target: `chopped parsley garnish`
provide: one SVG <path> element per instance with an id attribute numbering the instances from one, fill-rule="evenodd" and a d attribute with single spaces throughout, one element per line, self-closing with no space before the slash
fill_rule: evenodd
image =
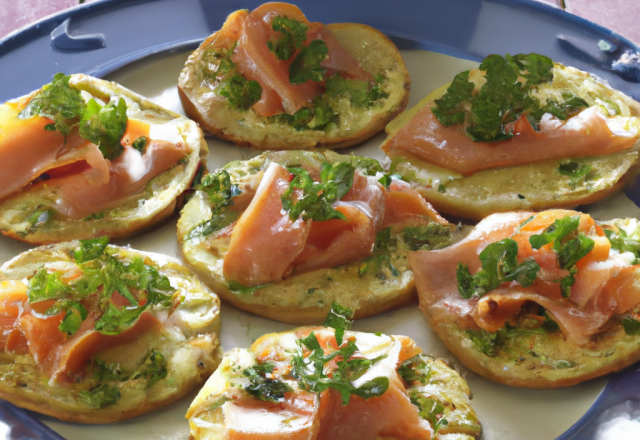
<path id="1" fill-rule="evenodd" d="M 132 147 L 138 151 L 142 154 L 144 154 L 146 146 L 148 141 L 147 137 L 143 136 L 140 136 L 133 142 Z"/>
<path id="2" fill-rule="evenodd" d="M 218 87 L 218 92 L 221 96 L 226 97 L 231 105 L 237 109 L 246 111 L 261 99 L 262 92 L 262 88 L 258 82 L 254 80 L 247 80 L 245 77 L 238 73 L 231 76 L 221 81 Z"/>
<path id="3" fill-rule="evenodd" d="M 324 326 L 334 328 L 335 330 L 335 337 L 339 347 L 343 341 L 344 331 L 347 330 L 351 327 L 353 316 L 353 312 L 350 308 L 343 307 L 338 303 L 334 301 L 332 304 L 331 309 L 324 323 Z"/>
<path id="4" fill-rule="evenodd" d="M 430 376 L 431 369 L 428 361 L 432 361 L 434 359 L 424 354 L 419 354 L 408 359 L 401 363 L 397 370 L 398 373 L 403 380 L 410 384 L 413 382 L 418 382 L 422 384 L 426 384 Z"/>
<path id="5" fill-rule="evenodd" d="M 238 218 L 239 213 L 234 211 L 227 211 L 225 208 L 233 204 L 233 198 L 241 194 L 241 191 L 237 185 L 231 183 L 231 178 L 229 174 L 226 170 L 221 170 L 214 174 L 209 174 L 203 177 L 200 184 L 195 185 L 195 189 L 206 193 L 210 202 L 212 203 L 211 209 L 212 213 L 210 218 L 194 228 L 190 232 L 190 237 L 201 236 L 207 236 L 229 225 Z"/>
<path id="6" fill-rule="evenodd" d="M 292 221 L 297 220 L 301 215 L 304 220 L 311 218 L 315 221 L 321 221 L 333 219 L 339 219 L 346 220 L 345 215 L 333 208 L 332 204 L 346 195 L 352 187 L 355 171 L 355 167 L 348 162 L 341 162 L 334 164 L 327 163 L 323 166 L 319 182 L 315 182 L 305 169 L 297 167 L 288 167 L 288 171 L 294 175 L 287 191 L 281 197 L 283 209 L 289 212 L 289 216 Z"/>
<path id="7" fill-rule="evenodd" d="M 292 359 L 292 376 L 299 380 L 300 388 L 310 391 L 319 393 L 331 388 L 340 392 L 343 405 L 347 405 L 352 394 L 366 399 L 383 395 L 389 387 L 389 379 L 384 376 L 377 377 L 362 384 L 356 388 L 350 383 L 365 374 L 371 366 L 383 357 L 371 359 L 353 357 L 359 349 L 351 339 L 339 349 L 325 355 L 323 350 L 313 331 L 307 337 L 296 341 L 299 347 Z M 325 364 L 337 358 L 337 369 L 333 371 L 329 377 L 325 372 Z M 304 357 L 303 346 L 312 351 L 308 356 Z"/>
<path id="8" fill-rule="evenodd" d="M 636 320 L 631 317 L 626 317 L 622 319 L 622 323 L 624 330 L 627 335 L 634 336 L 640 335 L 640 321 Z"/>
<path id="9" fill-rule="evenodd" d="M 271 284 L 265 284 L 253 286 L 245 286 L 239 282 L 235 280 L 228 281 L 229 290 L 234 293 L 245 294 L 253 294 L 258 290 L 265 287 Z"/>
<path id="10" fill-rule="evenodd" d="M 146 381 L 146 388 L 150 387 L 167 376 L 168 370 L 167 368 L 168 364 L 164 356 L 157 350 L 151 349 L 145 356 L 136 370 L 130 374 L 126 374 L 120 370 L 119 364 L 109 364 L 100 359 L 93 359 L 93 368 L 95 372 L 93 378 L 98 384 L 89 390 L 81 391 L 80 396 L 87 405 L 96 408 L 101 408 L 112 405 L 117 403 L 121 396 L 117 383 L 135 380 L 142 380 Z"/>
<path id="11" fill-rule="evenodd" d="M 347 79 L 338 74 L 330 76 L 326 81 L 326 93 L 330 96 L 336 98 L 347 97 L 353 106 L 363 108 L 369 108 L 375 101 L 386 98 L 390 96 L 382 90 L 378 83 L 371 88 L 368 81 L 352 79 Z"/>
<path id="12" fill-rule="evenodd" d="M 110 384 L 102 384 L 90 390 L 82 391 L 79 393 L 82 400 L 89 406 L 95 408 L 103 408 L 117 403 L 121 396 L 119 389 L 115 386 Z"/>
<path id="13" fill-rule="evenodd" d="M 421 418 L 429 421 L 434 431 L 434 435 L 438 430 L 444 426 L 448 425 L 448 422 L 445 417 L 444 411 L 444 407 L 435 397 L 424 397 L 420 392 L 414 391 L 409 394 L 411 403 L 417 407 Z"/>
<path id="14" fill-rule="evenodd" d="M 320 63 L 328 57 L 328 49 L 323 40 L 312 40 L 309 45 L 304 47 L 294 59 L 289 68 L 289 78 L 292 85 L 302 84 L 307 81 L 320 81 L 324 80 L 325 69 L 321 67 Z"/>
<path id="15" fill-rule="evenodd" d="M 564 93 L 562 103 L 550 99 L 543 107 L 537 98 L 532 95 L 536 85 L 553 81 L 553 61 L 547 57 L 539 54 L 531 53 L 512 56 L 489 55 L 481 63 L 479 70 L 485 72 L 484 78 L 486 81 L 475 94 L 475 84 L 469 80 L 469 71 L 461 72 L 456 76 L 444 95 L 435 101 L 436 106 L 432 108 L 433 113 L 444 126 L 466 123 L 466 133 L 473 141 L 486 142 L 507 140 L 513 137 L 513 127 L 507 125 L 524 115 L 536 130 L 542 114 L 549 113 L 558 118 L 565 120 L 577 111 L 588 106 L 586 102 L 572 93 Z"/>
<path id="16" fill-rule="evenodd" d="M 553 250 L 557 252 L 558 264 L 560 268 L 570 271 L 568 276 L 555 280 L 560 283 L 562 296 L 566 298 L 570 296 L 571 292 L 571 287 L 575 282 L 575 275 L 577 271 L 575 264 L 592 250 L 595 244 L 593 240 L 582 233 L 577 233 L 580 217 L 578 216 L 568 216 L 556 220 L 540 234 L 530 236 L 529 241 L 533 249 L 540 249 L 541 247 L 553 242 Z"/>
<path id="17" fill-rule="evenodd" d="M 80 240 L 80 246 L 72 252 L 82 275 L 68 282 L 62 280 L 64 272 L 58 271 L 50 272 L 43 268 L 37 271 L 30 281 L 27 294 L 30 304 L 47 300 L 57 300 L 46 313 L 55 314 L 67 311 L 59 329 L 69 335 L 74 334 L 88 315 L 81 301 L 93 294 L 100 296 L 99 305 L 102 315 L 96 320 L 94 328 L 101 333 L 113 335 L 118 334 L 135 324 L 142 313 L 150 306 L 169 307 L 173 304 L 173 295 L 175 291 L 166 276 L 158 273 L 157 269 L 144 263 L 142 257 L 136 256 L 127 264 L 113 256 L 107 247 L 108 237 L 89 240 Z M 129 302 L 128 306 L 118 307 L 110 299 L 116 292 Z M 137 292 L 139 298 L 133 295 L 130 288 Z"/>
<path id="18" fill-rule="evenodd" d="M 53 120 L 54 122 L 45 126 L 45 129 L 49 131 L 60 131 L 64 136 L 66 144 L 66 139 L 72 128 L 78 124 L 84 113 L 86 108 L 86 104 L 79 91 L 70 87 L 69 82 L 71 76 L 66 76 L 62 73 L 56 73 L 51 83 L 44 86 L 42 91 L 35 95 L 17 117 L 21 119 L 27 119 L 39 115 Z"/>
<path id="19" fill-rule="evenodd" d="M 606 229 L 604 231 L 606 236 L 611 244 L 611 248 L 615 249 L 622 253 L 625 252 L 630 252 L 635 255 L 635 259 L 631 264 L 637 264 L 640 260 L 640 242 L 630 236 L 621 228 L 617 228 L 617 232 L 612 230 Z"/>
<path id="20" fill-rule="evenodd" d="M 65 300 L 58 301 L 44 313 L 48 316 L 53 316 L 65 311 L 66 313 L 59 327 L 60 331 L 70 336 L 74 335 L 78 330 L 83 322 L 87 317 L 88 314 L 86 309 L 80 302 L 72 300 Z"/>
<path id="21" fill-rule="evenodd" d="M 281 60 L 288 60 L 296 50 L 302 47 L 304 41 L 307 37 L 306 33 L 309 29 L 308 25 L 300 21 L 283 16 L 275 16 L 271 23 L 273 30 L 279 33 L 277 39 L 268 41 L 267 44 L 268 49 L 276 55 Z"/>
<path id="22" fill-rule="evenodd" d="M 88 103 L 84 113 L 80 122 L 79 132 L 82 137 L 97 145 L 106 159 L 113 159 L 121 155 L 124 149 L 120 141 L 126 130 L 128 118 L 127 117 L 127 107 L 124 99 L 120 98 L 116 104 L 112 103 L 102 106 L 92 98 Z"/>
<path id="23" fill-rule="evenodd" d="M 124 150 L 120 141 L 126 130 L 127 122 L 127 106 L 123 98 L 103 106 L 93 99 L 86 104 L 79 91 L 68 86 L 71 76 L 66 76 L 61 73 L 56 73 L 53 78 L 52 83 L 44 86 L 42 91 L 35 95 L 17 117 L 26 119 L 39 115 L 53 120 L 54 122 L 45 126 L 45 130 L 53 131 L 58 130 L 64 135 L 65 143 L 68 135 L 75 127 L 79 126 L 79 134 L 85 139 L 97 145 L 105 158 L 112 159 L 121 155 Z"/>
<path id="24" fill-rule="evenodd" d="M 445 226 L 435 223 L 431 223 L 427 225 L 412 227 L 407 227 L 403 229 L 402 234 L 403 241 L 405 242 L 409 249 L 413 251 L 420 250 L 431 250 L 444 248 L 451 243 L 451 230 Z"/>
<path id="25" fill-rule="evenodd" d="M 513 239 L 507 238 L 489 245 L 478 255 L 483 266 L 475 275 L 471 275 L 468 266 L 462 262 L 458 263 L 456 275 L 459 292 L 463 298 L 468 299 L 474 296 L 479 297 L 497 288 L 504 282 L 516 281 L 525 288 L 531 286 L 536 277 L 540 267 L 534 259 L 528 259 L 519 264 L 517 262 L 518 244 Z"/>
<path id="26" fill-rule="evenodd" d="M 573 179 L 578 179 L 582 177 L 587 175 L 592 169 L 591 165 L 586 164 L 582 164 L 578 162 L 572 161 L 561 163 L 558 168 L 558 172 L 562 175 L 569 177 Z"/>
<path id="27" fill-rule="evenodd" d="M 268 374 L 272 373 L 274 369 L 274 365 L 265 361 L 243 371 L 244 376 L 249 378 L 250 384 L 244 388 L 246 392 L 262 401 L 277 402 L 282 400 L 286 392 L 292 391 L 292 388 L 283 382 L 267 377 Z"/>

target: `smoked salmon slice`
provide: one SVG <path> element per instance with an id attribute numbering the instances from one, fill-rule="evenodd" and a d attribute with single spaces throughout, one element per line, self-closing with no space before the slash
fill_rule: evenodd
<path id="1" fill-rule="evenodd" d="M 540 123 L 540 131 L 534 131 L 526 117 L 520 117 L 516 123 L 513 139 L 497 142 L 475 142 L 465 134 L 463 125 L 444 127 L 433 114 L 431 109 L 435 104 L 431 102 L 422 107 L 396 134 L 383 145 L 383 151 L 392 156 L 407 155 L 421 159 L 451 171 L 467 175 L 486 169 L 526 164 L 555 159 L 606 155 L 632 148 L 640 137 L 637 130 L 622 130 L 625 118 L 620 116 L 610 117 L 603 115 L 597 107 L 591 107 L 565 121 L 550 117 L 543 117 Z"/>
<path id="2" fill-rule="evenodd" d="M 293 222 L 289 217 L 289 212 L 283 209 L 282 197 L 289 188 L 289 184 L 293 177 L 285 168 L 272 162 L 267 169 L 251 202 L 238 221 L 224 230 L 226 235 L 231 229 L 231 240 L 227 251 L 223 258 L 224 277 L 229 281 L 236 281 L 245 286 L 253 286 L 280 281 L 293 273 L 297 274 L 324 268 L 330 268 L 364 259 L 373 253 L 376 235 L 383 229 L 393 226 L 420 226 L 434 222 L 441 225 L 449 225 L 424 199 L 405 182 L 393 180 L 387 190 L 372 176 L 364 176 L 355 171 L 351 187 L 342 199 L 333 203 L 333 208 L 343 215 L 345 219 L 332 219 L 320 221 L 298 219 Z M 319 170 L 310 169 L 309 176 L 320 176 Z M 305 197 L 299 189 L 297 198 Z"/>
<path id="3" fill-rule="evenodd" d="M 554 210 L 540 213 L 524 212 L 491 215 L 479 223 L 469 236 L 448 248 L 432 251 L 419 251 L 410 253 L 409 260 L 414 270 L 422 308 L 435 323 L 453 322 L 463 329 L 480 328 L 493 333 L 518 316 L 526 303 L 533 302 L 545 308 L 567 338 L 581 345 L 587 344 L 614 315 L 621 315 L 640 303 L 640 290 L 633 282 L 640 274 L 637 266 L 632 265 L 633 255 L 613 250 L 609 241 L 603 237 L 602 229 L 588 215 L 573 211 Z M 489 245 L 509 237 L 518 244 L 518 263 L 533 259 L 540 267 L 533 284 L 525 287 L 515 282 L 505 283 L 480 297 L 463 298 L 460 294 L 456 274 L 459 263 L 467 264 L 472 275 L 482 269 L 478 255 Z M 582 234 L 593 240 L 593 248 L 575 264 L 575 273 L 559 266 L 558 251 L 553 248 L 553 241 L 535 250 L 530 243 L 531 236 L 543 234 L 557 220 L 578 217 L 578 227 L 569 238 Z M 571 273 L 575 278 L 569 296 L 563 295 L 559 281 Z"/>
<path id="4" fill-rule="evenodd" d="M 322 94 L 325 90 L 324 81 L 307 81 L 301 84 L 291 84 L 289 68 L 301 49 L 296 50 L 287 61 L 279 59 L 268 48 L 267 43 L 278 39 L 279 32 L 272 29 L 272 20 L 277 16 L 297 20 L 309 28 L 303 47 L 315 40 L 323 40 L 329 51 L 327 58 L 320 65 L 330 72 L 343 74 L 346 78 L 370 81 L 374 78 L 363 69 L 359 62 L 343 47 L 333 33 L 320 23 L 310 23 L 297 6 L 284 3 L 266 3 L 250 13 L 239 11 L 230 15 L 212 43 L 214 47 L 227 48 L 235 46 L 231 60 L 246 79 L 258 82 L 262 88 L 262 98 L 252 107 L 260 116 L 271 116 L 282 113 L 292 114 L 304 107 L 312 107 L 314 98 Z"/>

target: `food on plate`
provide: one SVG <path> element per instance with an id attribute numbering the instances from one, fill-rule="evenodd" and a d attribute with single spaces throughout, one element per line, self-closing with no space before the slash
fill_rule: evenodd
<path id="1" fill-rule="evenodd" d="M 60 73 L 54 76 L 52 83 L 28 95 L 0 105 L 0 232 L 13 238 L 35 244 L 43 244 L 108 235 L 112 238 L 123 238 L 150 228 L 174 213 L 179 198 L 203 166 L 208 150 L 201 131 L 194 122 L 158 106 L 117 84 L 80 74 L 66 76 Z"/>
<path id="2" fill-rule="evenodd" d="M 282 333 L 272 333 L 261 337 L 248 349 L 234 349 L 226 354 L 220 366 L 207 382 L 191 405 L 187 414 L 191 430 L 193 440 L 301 438 L 326 439 L 449 439 L 470 440 L 480 438 L 482 427 L 469 403 L 470 392 L 466 381 L 443 361 L 424 354 L 409 337 L 346 331 L 348 311 L 335 304 L 325 324 L 332 327 L 305 327 Z"/>
<path id="3" fill-rule="evenodd" d="M 518 210 L 569 207 L 593 202 L 621 189 L 636 173 L 640 132 L 640 104 L 585 72 L 556 63 L 544 56 L 536 54 L 512 56 L 489 55 L 476 69 L 459 73 L 451 83 L 436 90 L 417 105 L 389 124 L 386 129 L 388 136 L 381 148 L 392 158 L 391 173 L 398 173 L 441 212 L 479 220 L 492 213 Z"/>
<path id="4" fill-rule="evenodd" d="M 432 328 L 450 349 L 467 367 L 492 380 L 510 385 L 537 388 L 552 388 L 570 385 L 615 371 L 640 360 L 640 235 L 640 225 L 636 219 L 621 219 L 597 223 L 587 214 L 565 210 L 550 210 L 539 213 L 521 212 L 494 214 L 481 221 L 467 237 L 446 249 L 412 252 L 408 258 L 415 273 L 421 308 Z"/>
<path id="5" fill-rule="evenodd" d="M 310 149 L 316 147 L 343 148 L 360 143 L 382 130 L 386 123 L 405 108 L 409 98 L 410 78 L 397 47 L 380 32 L 366 25 L 348 23 L 324 25 L 316 22 L 311 23 L 296 6 L 284 3 L 266 3 L 251 12 L 243 10 L 232 13 L 219 31 L 208 37 L 188 59 L 179 77 L 178 88 L 186 114 L 199 123 L 205 131 L 240 145 L 263 150 L 274 149 Z"/>
<path id="6" fill-rule="evenodd" d="M 219 340 L 219 299 L 186 268 L 168 257 L 107 245 L 108 237 L 38 247 L 19 255 L 0 267 L 0 332 L 2 349 L 0 353 L 0 397 L 19 406 L 67 421 L 93 424 L 119 421 L 149 412 L 174 401 L 201 385 L 218 366 L 222 358 Z"/>
<path id="7" fill-rule="evenodd" d="M 178 224 L 178 245 L 186 261 L 205 282 L 225 300 L 242 309 L 283 322 L 306 324 L 322 322 L 334 300 L 355 311 L 356 319 L 370 316 L 412 301 L 415 297 L 415 283 L 406 257 L 410 250 L 422 248 L 438 248 L 448 245 L 453 226 L 440 217 L 408 184 L 384 173 L 376 160 L 364 157 L 341 155 L 328 150 L 315 152 L 299 151 L 268 152 L 249 160 L 232 162 L 216 172 L 205 176 L 182 211 Z"/>

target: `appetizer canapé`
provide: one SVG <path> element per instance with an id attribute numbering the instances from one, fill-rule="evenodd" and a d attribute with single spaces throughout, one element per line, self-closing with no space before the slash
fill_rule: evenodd
<path id="1" fill-rule="evenodd" d="M 640 359 L 640 268 L 637 264 L 640 253 L 640 226 L 635 219 L 597 223 L 588 215 L 573 211 L 553 210 L 539 213 L 519 212 L 492 215 L 480 222 L 470 235 L 448 249 L 412 252 L 409 259 L 415 273 L 421 307 L 431 326 L 454 354 L 468 367 L 480 374 L 498 382 L 523 387 L 550 388 L 570 385 L 620 369 Z"/>
<path id="2" fill-rule="evenodd" d="M 555 63 L 543 55 L 529 54 L 503 57 L 496 55 L 487 56 L 478 69 L 458 73 L 451 84 L 442 87 L 387 126 L 388 137 L 381 148 L 392 158 L 391 173 L 398 173 L 441 212 L 479 220 L 492 213 L 523 209 L 537 209 L 574 206 L 593 202 L 621 188 L 635 174 L 640 134 L 640 104 L 582 71 Z"/>
<path id="3" fill-rule="evenodd" d="M 40 247 L 24 253 L 0 267 L 0 397 L 22 407 L 68 421 L 84 423 L 105 423 L 123 420 L 148 412 L 174 401 L 202 384 L 217 367 L 222 357 L 219 341 L 219 299 L 183 266 L 166 257 L 107 245 L 107 237 L 79 242 L 75 241 Z"/>
<path id="4" fill-rule="evenodd" d="M 179 78 L 179 90 L 186 113 L 208 132 L 241 145 L 259 149 L 308 149 L 320 146 L 342 148 L 360 143 L 383 129 L 387 122 L 404 109 L 408 101 L 410 80 L 399 51 L 387 37 L 369 26 L 358 24 L 332 24 L 310 23 L 297 7 L 286 3 L 267 3 L 252 11 L 242 10 L 229 15 L 221 30 L 208 37 L 189 58 Z"/>
<path id="5" fill-rule="evenodd" d="M 178 225 L 178 243 L 186 261 L 222 298 L 245 310 L 280 321 L 302 324 L 320 323 L 334 300 L 354 310 L 357 318 L 373 315 L 409 302 L 415 297 L 415 284 L 407 259 L 408 250 L 423 248 L 439 248 L 448 245 L 453 226 L 440 217 L 408 184 L 383 173 L 377 161 L 364 157 L 340 155 L 333 152 L 286 151 L 266 153 L 249 160 L 231 162 L 220 170 L 203 178 L 191 200 L 183 208 Z"/>
<path id="6" fill-rule="evenodd" d="M 151 227 L 174 212 L 178 198 L 190 184 L 207 153 L 207 146 L 201 131 L 194 122 L 159 107 L 117 84 L 78 74 L 69 76 L 57 73 L 51 83 L 27 96 L 0 105 L 0 232 L 18 240 L 42 244 L 107 235 L 113 238 L 126 237 Z"/>
<path id="7" fill-rule="evenodd" d="M 187 414 L 193 440 L 244 439 L 307 439 L 328 440 L 355 439 L 364 440 L 389 439 L 447 439 L 472 440 L 481 436 L 482 428 L 473 409 L 469 405 L 469 389 L 464 379 L 442 361 L 423 354 L 409 337 L 345 331 L 345 311 L 336 306 L 327 323 L 335 328 L 308 327 L 278 334 L 269 334 L 260 338 L 248 349 L 235 349 L 226 354 L 220 366 L 207 382 L 192 404 Z"/>

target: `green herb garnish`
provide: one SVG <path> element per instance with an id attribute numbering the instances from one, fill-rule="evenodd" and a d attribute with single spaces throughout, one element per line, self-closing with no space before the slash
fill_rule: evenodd
<path id="1" fill-rule="evenodd" d="M 321 40 L 312 40 L 308 46 L 303 47 L 299 54 L 294 59 L 289 68 L 289 78 L 292 85 L 301 84 L 309 80 L 318 82 L 324 80 L 325 69 L 322 68 L 320 64 L 328 57 L 328 49 L 325 43 Z"/>
<path id="2" fill-rule="evenodd" d="M 237 109 L 240 110 L 246 111 L 261 99 L 262 92 L 262 88 L 258 82 L 254 80 L 248 80 L 240 74 L 235 74 L 221 81 L 218 87 L 218 92 L 221 96 L 226 97 L 231 105 Z"/>
<path id="3" fill-rule="evenodd" d="M 306 24 L 297 20 L 289 18 L 286 16 L 275 16 L 271 23 L 273 30 L 279 33 L 277 39 L 268 41 L 267 44 L 268 49 L 276 55 L 281 60 L 288 60 L 296 50 L 302 47 L 304 41 L 307 37 L 306 33 L 309 28 Z"/>
<path id="4" fill-rule="evenodd" d="M 323 167 L 320 178 L 320 182 L 315 182 L 305 169 L 297 167 L 289 167 L 288 169 L 294 176 L 287 191 L 281 197 L 283 209 L 289 212 L 289 216 L 292 221 L 297 220 L 301 215 L 304 220 L 311 218 L 315 221 L 321 221 L 333 219 L 339 219 L 346 220 L 345 215 L 333 208 L 332 204 L 346 195 L 352 187 L 355 171 L 355 167 L 348 162 L 342 162 L 334 164 L 326 163 Z M 298 196 L 300 191 L 302 195 Z"/>
<path id="5" fill-rule="evenodd" d="M 44 86 L 42 91 L 35 95 L 17 117 L 21 119 L 27 119 L 39 115 L 53 120 L 54 122 L 45 126 L 45 129 L 49 131 L 60 131 L 63 135 L 66 143 L 67 136 L 71 131 L 79 122 L 85 112 L 86 104 L 79 91 L 70 87 L 69 82 L 71 76 L 66 76 L 62 73 L 56 73 L 51 83 Z"/>
<path id="6" fill-rule="evenodd" d="M 243 370 L 243 375 L 249 378 L 250 384 L 244 388 L 246 392 L 262 401 L 277 402 L 283 399 L 286 392 L 292 391 L 292 388 L 283 382 L 266 377 L 267 373 L 272 373 L 274 369 L 274 365 L 270 363 L 265 362 Z"/>
<path id="7" fill-rule="evenodd" d="M 341 395 L 343 405 L 348 405 L 351 395 L 356 395 L 364 399 L 381 396 L 385 393 L 389 385 L 388 377 L 381 376 L 366 382 L 356 388 L 350 383 L 368 371 L 370 367 L 383 357 L 369 360 L 365 358 L 352 358 L 358 349 L 353 340 L 348 341 L 346 345 L 335 351 L 325 355 L 323 349 L 312 331 L 307 338 L 297 340 L 299 348 L 293 356 L 292 361 L 293 370 L 291 375 L 299 380 L 299 386 L 303 389 L 319 393 L 330 388 L 337 390 Z M 338 357 L 342 358 L 337 363 L 338 368 L 332 372 L 331 377 L 325 375 L 325 364 Z M 312 351 L 306 358 L 303 353 L 302 346 Z"/>
<path id="8" fill-rule="evenodd" d="M 116 104 L 112 103 L 102 106 L 93 99 L 88 102 L 84 113 L 80 122 L 79 132 L 82 137 L 97 145 L 106 159 L 113 159 L 121 155 L 124 149 L 120 142 L 126 130 L 128 118 L 127 117 L 127 107 L 124 99 L 120 98 Z"/>
<path id="9" fill-rule="evenodd" d="M 331 309 L 324 323 L 324 326 L 334 328 L 335 330 L 335 336 L 338 346 L 342 344 L 344 333 L 344 331 L 349 329 L 351 326 L 354 313 L 350 308 L 343 307 L 338 303 L 334 301 L 332 304 Z"/>
<path id="10" fill-rule="evenodd" d="M 508 238 L 489 245 L 478 255 L 483 266 L 475 275 L 471 275 L 468 266 L 463 263 L 458 263 L 456 276 L 460 295 L 467 300 L 473 296 L 480 297 L 498 287 L 505 282 L 516 281 L 524 287 L 529 287 L 536 278 L 540 267 L 533 259 L 526 260 L 518 265 L 517 260 L 518 246 L 516 241 Z"/>
<path id="11" fill-rule="evenodd" d="M 507 140 L 513 137 L 513 128 L 506 125 L 525 115 L 536 130 L 543 114 L 550 113 L 560 119 L 565 120 L 574 113 L 588 106 L 586 102 L 572 93 L 565 94 L 561 102 L 550 100 L 543 106 L 532 93 L 536 85 L 553 81 L 553 61 L 547 57 L 539 54 L 531 53 L 512 56 L 489 55 L 481 63 L 479 70 L 485 72 L 484 78 L 486 81 L 475 94 L 475 84 L 469 80 L 469 71 L 461 72 L 456 76 L 444 95 L 435 101 L 436 106 L 432 108 L 433 113 L 444 126 L 466 123 L 466 132 L 471 139 L 478 142 L 486 142 Z"/>
<path id="12" fill-rule="evenodd" d="M 618 228 L 617 232 L 606 229 L 604 231 L 606 236 L 611 244 L 611 248 L 615 249 L 622 253 L 625 252 L 630 252 L 635 255 L 635 259 L 632 264 L 637 264 L 640 260 L 640 242 L 627 234 L 622 228 Z"/>
<path id="13" fill-rule="evenodd" d="M 448 425 L 448 422 L 445 417 L 444 412 L 444 406 L 436 399 L 432 397 L 425 397 L 418 391 L 410 392 L 410 402 L 417 407 L 419 412 L 420 417 L 430 422 L 435 434 L 441 427 Z"/>

